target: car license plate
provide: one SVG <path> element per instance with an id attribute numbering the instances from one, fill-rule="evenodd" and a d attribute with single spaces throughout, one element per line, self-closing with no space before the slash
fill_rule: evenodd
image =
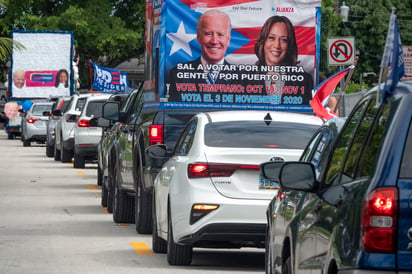
<path id="1" fill-rule="evenodd" d="M 279 187 L 279 183 L 275 181 L 271 181 L 267 179 L 263 178 L 260 174 L 259 179 L 259 189 L 267 189 L 271 190 L 278 189 Z"/>

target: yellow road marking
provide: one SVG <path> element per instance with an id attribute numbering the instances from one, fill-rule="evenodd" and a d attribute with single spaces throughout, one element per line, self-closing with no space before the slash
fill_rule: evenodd
<path id="1" fill-rule="evenodd" d="M 131 245 L 135 251 L 137 255 L 153 255 L 153 253 L 151 249 L 143 242 L 130 242 Z"/>
<path id="2" fill-rule="evenodd" d="M 93 185 L 89 185 L 87 186 L 88 190 L 98 190 L 97 186 Z"/>
<path id="3" fill-rule="evenodd" d="M 76 173 L 82 175 L 86 174 L 86 172 L 84 171 L 76 171 Z"/>

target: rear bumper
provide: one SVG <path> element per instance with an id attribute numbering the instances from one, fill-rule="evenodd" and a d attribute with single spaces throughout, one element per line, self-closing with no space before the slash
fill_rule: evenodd
<path id="1" fill-rule="evenodd" d="M 96 144 L 84 145 L 80 145 L 76 144 L 74 147 L 74 149 L 75 153 L 83 157 L 86 157 L 92 159 L 97 160 L 97 146 Z"/>
<path id="2" fill-rule="evenodd" d="M 256 224 L 234 223 L 214 223 L 204 227 L 192 235 L 188 235 L 180 239 L 178 243 L 193 245 L 200 247 L 233 247 L 237 248 L 242 247 L 257 247 L 262 248 L 264 247 L 266 228 L 266 224 Z"/>

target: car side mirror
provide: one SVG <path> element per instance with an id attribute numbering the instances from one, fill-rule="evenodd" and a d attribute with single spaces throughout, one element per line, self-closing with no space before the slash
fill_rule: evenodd
<path id="1" fill-rule="evenodd" d="M 119 102 L 114 101 L 104 102 L 102 109 L 102 117 L 106 119 L 115 121 L 119 121 L 119 118 L 120 106 Z"/>
<path id="2" fill-rule="evenodd" d="M 169 158 L 167 151 L 167 146 L 164 144 L 156 144 L 158 145 L 153 145 L 146 148 L 146 154 L 149 159 L 150 162 L 152 167 L 160 169 L 163 165 Z"/>
<path id="3" fill-rule="evenodd" d="M 52 115 L 55 116 L 62 116 L 62 111 L 60 109 L 56 109 L 52 111 Z"/>
<path id="4" fill-rule="evenodd" d="M 265 162 L 260 165 L 260 170 L 261 174 L 263 177 L 265 179 L 273 181 L 279 181 L 279 174 L 280 170 L 284 163 L 285 162 Z"/>
<path id="5" fill-rule="evenodd" d="M 96 123 L 97 124 L 92 126 L 95 126 L 103 128 L 109 128 L 111 125 L 111 121 L 107 119 L 100 117 L 98 118 L 94 118 L 91 120 L 95 119 Z"/>
<path id="6" fill-rule="evenodd" d="M 315 172 L 314 167 L 311 163 L 303 162 L 285 162 L 281 168 L 279 173 L 279 177 L 280 185 L 284 188 L 291 190 L 303 191 L 308 192 L 313 192 L 317 190 L 318 184 L 316 180 L 316 176 Z"/>

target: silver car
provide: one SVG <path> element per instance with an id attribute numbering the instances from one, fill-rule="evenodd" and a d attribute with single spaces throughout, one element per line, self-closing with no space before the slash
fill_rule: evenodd
<path id="1" fill-rule="evenodd" d="M 54 110 L 52 113 L 57 116 L 62 116 L 56 121 L 55 130 L 55 135 L 54 158 L 56 161 L 71 162 L 73 157 L 74 147 L 74 126 L 77 121 L 84 106 L 86 101 L 86 98 L 92 94 L 88 93 L 86 94 L 74 94 L 71 98 L 68 104 L 65 109 L 59 110 Z"/>
<path id="2" fill-rule="evenodd" d="M 74 168 L 84 168 L 86 161 L 97 161 L 97 148 L 99 143 L 102 136 L 102 127 L 97 127 L 91 126 L 90 121 L 93 118 L 97 118 L 101 117 L 102 109 L 103 104 L 110 98 L 111 94 L 93 94 L 86 99 L 85 105 L 81 113 L 77 122 L 74 126 Z"/>
<path id="3" fill-rule="evenodd" d="M 51 115 L 49 119 L 46 123 L 46 156 L 48 157 L 52 157 L 54 156 L 55 136 L 55 127 L 57 122 L 61 117 L 59 116 Z M 71 97 L 60 97 L 54 102 L 53 106 L 52 111 L 65 109 Z"/>
<path id="4" fill-rule="evenodd" d="M 29 110 L 23 116 L 21 124 L 22 134 L 22 138 L 23 146 L 30 146 L 32 141 L 39 143 L 45 143 L 46 139 L 46 122 L 48 121 L 49 117 L 48 113 L 50 113 L 54 102 L 34 102 Z"/>

